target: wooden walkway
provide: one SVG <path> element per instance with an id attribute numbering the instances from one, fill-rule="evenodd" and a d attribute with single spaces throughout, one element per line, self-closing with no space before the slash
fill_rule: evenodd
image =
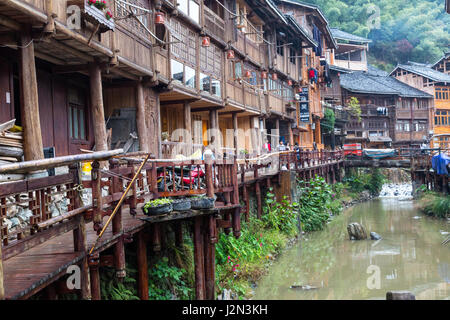
<path id="1" fill-rule="evenodd" d="M 54 238 L 3 262 L 4 269 L 5 299 L 26 299 L 65 274 L 67 267 L 81 261 L 83 255 L 78 252 L 74 252 L 73 237 L 73 232 L 68 232 L 60 236 Z M 145 222 L 138 218 L 145 217 L 138 209 L 138 214 L 134 217 L 129 214 L 128 208 L 124 208 L 122 219 L 124 234 L 133 234 L 143 229 Z M 116 241 L 120 233 L 113 238 L 111 225 L 110 225 L 99 243 L 97 247 L 102 251 L 112 246 Z M 93 222 L 86 224 L 87 241 L 89 250 L 97 238 L 97 234 L 93 229 Z"/>

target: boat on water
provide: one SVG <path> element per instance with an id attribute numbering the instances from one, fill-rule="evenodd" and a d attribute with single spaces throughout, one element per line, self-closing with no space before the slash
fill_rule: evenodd
<path id="1" fill-rule="evenodd" d="M 394 157 L 396 154 L 396 150 L 394 149 L 363 149 L 363 152 L 365 156 L 373 159 L 381 159 L 390 157 Z"/>

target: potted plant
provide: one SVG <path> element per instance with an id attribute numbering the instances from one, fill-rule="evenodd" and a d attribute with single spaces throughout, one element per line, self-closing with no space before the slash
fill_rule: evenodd
<path id="1" fill-rule="evenodd" d="M 113 16 L 111 12 L 110 11 L 106 11 L 105 16 L 107 20 L 110 20 Z"/>
<path id="2" fill-rule="evenodd" d="M 179 198 L 181 199 L 177 199 L 173 200 L 172 204 L 174 212 L 175 211 L 186 211 L 191 209 L 191 200 L 188 198 Z"/>
<path id="3" fill-rule="evenodd" d="M 203 209 L 210 209 L 214 208 L 215 204 L 215 198 L 209 198 L 205 196 L 196 196 L 191 199 L 191 205 L 192 209 L 200 210 Z"/>
<path id="4" fill-rule="evenodd" d="M 107 4 L 105 0 L 89 0 L 88 3 L 88 4 L 92 6 L 92 5 L 97 8 L 97 9 L 102 10 L 106 8 Z"/>
<path id="5" fill-rule="evenodd" d="M 146 215 L 158 215 L 165 214 L 169 213 L 173 211 L 173 205 L 172 207 L 173 200 L 166 198 L 160 198 L 148 202 L 144 205 L 143 210 Z"/>

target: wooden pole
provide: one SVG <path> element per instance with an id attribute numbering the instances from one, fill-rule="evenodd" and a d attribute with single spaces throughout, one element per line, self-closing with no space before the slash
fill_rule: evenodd
<path id="1" fill-rule="evenodd" d="M 192 131 L 191 110 L 191 106 L 189 103 L 185 103 L 184 106 L 184 128 L 186 131 L 185 130 L 184 142 L 188 144 L 188 145 L 192 144 L 193 140 L 192 139 Z M 193 152 L 193 150 L 188 151 L 191 152 Z"/>
<path id="2" fill-rule="evenodd" d="M 0 300 L 4 300 L 5 298 L 4 281 L 3 262 L 2 255 L 2 242 L 0 238 Z"/>
<path id="3" fill-rule="evenodd" d="M 145 111 L 144 90 L 142 82 L 138 82 L 136 88 L 136 122 L 138 133 L 139 144 L 140 146 L 140 150 L 145 152 L 149 152 L 150 147 L 149 140 L 149 136 L 145 119 Z"/>
<path id="4" fill-rule="evenodd" d="M 91 95 L 90 93 L 94 133 L 95 143 L 97 151 L 103 151 L 108 150 L 107 141 L 107 136 L 105 120 L 104 111 L 103 99 L 102 86 L 102 80 L 101 71 L 99 63 L 90 63 L 89 66 L 90 83 Z"/>
<path id="5" fill-rule="evenodd" d="M 205 271 L 204 269 L 205 275 L 205 298 L 208 300 L 214 300 L 215 296 L 215 245 L 211 243 L 210 234 L 209 232 L 204 232 L 203 242 L 204 248 L 204 265 Z M 213 221 L 215 224 L 215 219 L 210 220 L 208 216 L 204 216 L 204 226 L 208 226 Z"/>
<path id="6" fill-rule="evenodd" d="M 238 150 L 238 122 L 237 113 L 233 113 L 232 115 L 233 131 L 233 146 L 235 149 L 235 156 L 237 157 L 239 153 Z M 243 180 L 242 182 L 244 182 Z"/>
<path id="7" fill-rule="evenodd" d="M 116 276 L 121 282 L 126 275 L 125 266 L 125 252 L 124 241 L 123 237 L 120 237 L 117 242 L 114 246 L 114 261 L 116 272 Z M 113 235 L 121 234 L 123 231 L 122 220 L 122 216 L 123 206 L 120 206 L 117 211 L 112 220 L 112 229 Z M 111 188 L 113 194 L 120 192 L 123 190 L 122 180 L 115 176 L 112 179 L 112 184 Z M 119 167 L 117 158 L 110 160 L 110 168 L 115 169 Z"/>
<path id="8" fill-rule="evenodd" d="M 21 106 L 21 114 L 24 137 L 24 156 L 25 160 L 36 160 L 44 158 L 42 137 L 40 121 L 37 81 L 35 62 L 34 45 L 31 34 L 31 26 L 26 26 L 22 29 L 20 43 L 21 43 L 20 56 L 20 74 Z"/>
<path id="9" fill-rule="evenodd" d="M 101 300 L 100 276 L 99 273 L 99 255 L 97 254 L 89 257 L 89 272 L 90 276 L 91 292 L 92 300 Z"/>
<path id="10" fill-rule="evenodd" d="M 201 232 L 202 217 L 198 216 L 194 218 L 194 264 L 195 278 L 196 300 L 205 300 L 205 291 L 204 270 L 204 262 L 203 255 L 204 257 L 203 247 L 203 243 L 202 239 Z"/>
<path id="11" fill-rule="evenodd" d="M 138 276 L 138 295 L 141 300 L 149 300 L 148 275 L 147 249 L 145 238 L 144 235 L 144 231 L 138 232 L 137 250 L 137 254 Z"/>

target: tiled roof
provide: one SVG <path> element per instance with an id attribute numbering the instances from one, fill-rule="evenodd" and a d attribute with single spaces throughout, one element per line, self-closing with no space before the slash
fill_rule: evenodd
<path id="1" fill-rule="evenodd" d="M 450 58 L 450 51 L 446 53 L 437 61 L 437 62 L 432 65 L 432 67 L 434 67 L 440 63 L 442 61 L 446 59 Z"/>
<path id="2" fill-rule="evenodd" d="M 339 29 L 335 28 L 331 28 L 331 32 L 334 38 L 336 39 L 349 41 L 356 42 L 366 43 L 370 43 L 373 41 L 372 40 L 354 35 L 343 31 Z"/>
<path id="3" fill-rule="evenodd" d="M 369 66 L 369 72 L 358 71 L 351 73 L 341 75 L 340 80 L 341 87 L 349 91 L 356 93 L 380 94 L 397 95 L 402 97 L 431 98 L 434 96 L 410 86 L 388 75 L 382 71 L 377 69 L 373 66 Z"/>
<path id="4" fill-rule="evenodd" d="M 297 22 L 294 17 L 290 16 L 292 15 L 285 14 L 285 16 L 290 23 L 309 41 L 313 46 L 317 47 L 318 45 L 318 43 L 311 37 L 310 36 Z"/>
<path id="5" fill-rule="evenodd" d="M 408 62 L 408 64 L 400 64 L 390 73 L 392 74 L 399 68 L 416 74 L 437 82 L 443 82 L 450 83 L 450 75 L 440 72 L 431 68 L 432 65 L 427 64 L 423 64 L 411 62 Z"/>

